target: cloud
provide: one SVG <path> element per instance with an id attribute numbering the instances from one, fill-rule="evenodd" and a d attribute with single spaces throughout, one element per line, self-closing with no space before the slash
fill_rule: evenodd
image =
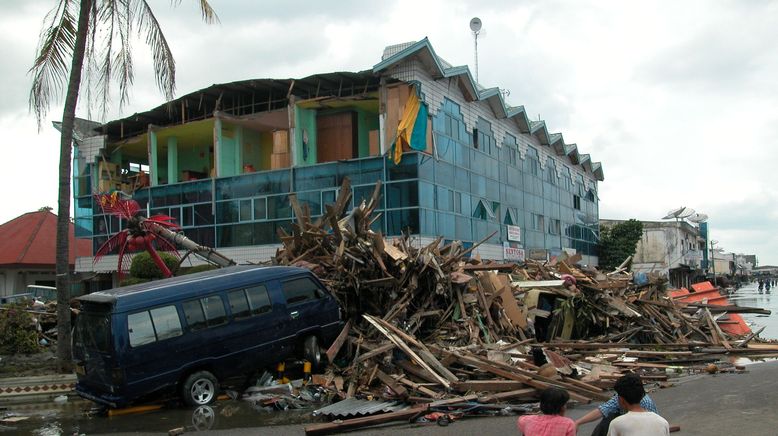
<path id="1" fill-rule="evenodd" d="M 177 60 L 178 96 L 217 83 L 254 78 L 303 77 L 317 72 L 366 70 L 379 61 L 384 46 L 429 37 L 438 54 L 454 65 L 473 65 L 473 41 L 467 22 L 476 15 L 484 21 L 479 41 L 479 79 L 484 86 L 510 89 L 509 104 L 524 105 L 531 118 L 543 117 L 551 131 L 564 133 L 564 139 L 603 164 L 606 180 L 599 187 L 600 217 L 657 220 L 669 209 L 685 204 L 710 215 L 711 232 L 725 249 L 757 254 L 763 263 L 778 264 L 772 227 L 778 222 L 776 174 L 778 126 L 778 53 L 773 46 L 778 37 L 778 1 L 658 1 L 654 2 L 533 0 L 522 2 L 498 0 L 488 2 L 396 0 L 369 4 L 355 0 L 333 2 L 236 0 L 229 2 L 213 2 L 222 23 L 210 26 L 201 22 L 196 2 L 183 2 L 174 9 L 163 3 L 153 6 Z M 14 167 L 2 176 L 5 187 L 32 178 L 29 168 L 36 168 L 36 183 L 48 188 L 23 195 L 4 189 L 1 221 L 55 202 L 58 137 L 47 125 L 39 135 L 27 110 L 28 68 L 32 61 L 42 18 L 51 6 L 48 0 L 0 1 L 0 42 L 4 49 L 0 75 L 5 102 L 0 112 L 0 128 L 7 143 L 25 145 L 8 147 L 7 161 Z M 140 39 L 134 42 L 137 79 L 127 108 L 112 107 L 106 119 L 114 119 L 160 105 L 162 98 L 154 83 L 148 50 Z M 52 108 L 51 118 L 58 118 L 60 109 Z M 87 114 L 82 104 L 79 115 Z"/>

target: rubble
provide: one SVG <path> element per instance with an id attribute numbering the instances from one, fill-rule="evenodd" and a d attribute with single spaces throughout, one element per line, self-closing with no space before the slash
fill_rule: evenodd
<path id="1" fill-rule="evenodd" d="M 308 434 L 322 434 L 397 420 L 417 419 L 433 411 L 461 416 L 499 410 L 523 410 L 536 400 L 538 391 L 553 385 L 568 390 L 572 400 L 583 403 L 610 399 L 607 389 L 624 370 L 635 370 L 648 382 L 665 382 L 671 369 L 704 370 L 706 364 L 718 361 L 722 354 L 778 353 L 777 344 L 753 344 L 756 335 L 726 334 L 719 325 L 728 322 L 729 305 L 712 307 L 704 301 L 684 303 L 671 297 L 660 278 L 643 275 L 637 277 L 626 271 L 627 262 L 609 274 L 577 264 L 581 257 L 558 258 L 551 262 L 491 263 L 470 255 L 483 241 L 465 249 L 459 241 L 443 245 L 441 237 L 424 247 L 407 236 L 388 240 L 370 227 L 380 217 L 374 213 L 380 199 L 380 181 L 371 197 L 347 212 L 352 190 L 346 178 L 334 205 L 326 205 L 326 214 L 313 220 L 306 205 L 300 205 L 293 193 L 289 198 L 296 217 L 290 234 L 278 231 L 283 247 L 277 252 L 275 263 L 310 268 L 330 288 L 343 307 L 349 321 L 326 355 L 331 363 L 326 377 L 317 379 L 341 399 L 375 399 L 375 404 L 354 403 L 354 416 L 364 409 L 387 412 L 305 427 Z M 389 411 L 379 406 L 401 400 L 407 409 Z M 340 415 L 349 416 L 349 402 L 336 407 Z"/>

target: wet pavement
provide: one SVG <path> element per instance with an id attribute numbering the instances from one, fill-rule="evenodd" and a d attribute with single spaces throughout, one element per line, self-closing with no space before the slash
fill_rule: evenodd
<path id="1" fill-rule="evenodd" d="M 0 434 L 28 434 L 40 436 L 82 435 L 128 433 L 167 433 L 170 429 L 183 428 L 188 433 L 200 431 L 232 429 L 308 423 L 321 421 L 310 414 L 315 408 L 287 410 L 269 410 L 254 407 L 249 402 L 228 400 L 217 402 L 210 406 L 202 406 L 195 408 L 171 407 L 153 411 L 111 417 L 95 414 L 94 404 L 88 401 L 71 397 L 66 403 L 59 404 L 52 402 L 34 404 L 6 405 L 4 413 L 11 412 L 16 415 L 27 419 L 13 423 L 0 424 Z"/>
<path id="2" fill-rule="evenodd" d="M 248 402 L 231 400 L 220 401 L 211 406 L 195 408 L 172 407 L 143 413 L 109 417 L 96 414 L 94 404 L 71 396 L 65 404 L 51 402 L 2 406 L 0 415 L 14 414 L 27 419 L 16 422 L 0 423 L 0 434 L 29 434 L 39 436 L 114 434 L 120 433 L 165 434 L 171 429 L 182 428 L 187 432 L 208 431 L 213 434 L 302 434 L 302 424 L 321 421 L 310 414 L 316 407 L 288 410 L 276 410 L 257 407 Z M 778 288 L 771 294 L 758 294 L 757 283 L 750 283 L 729 296 L 731 300 L 736 305 L 765 308 L 773 311 L 773 315 L 742 314 L 743 318 L 752 325 L 753 330 L 766 326 L 760 337 L 778 339 Z M 513 431 L 510 418 L 482 418 L 475 421 L 495 430 L 499 427 L 503 431 Z M 778 365 L 774 362 L 768 366 L 775 373 Z M 470 428 L 466 421 L 454 427 Z M 586 412 L 579 409 L 570 415 Z M 374 430 L 374 434 L 386 434 L 379 430 Z M 429 432 L 418 428 L 420 434 Z M 406 427 L 404 433 L 411 429 Z M 682 418 L 690 419 L 688 415 Z"/>

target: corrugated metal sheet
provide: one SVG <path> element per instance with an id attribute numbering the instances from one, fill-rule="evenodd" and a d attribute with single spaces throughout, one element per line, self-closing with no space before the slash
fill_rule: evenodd
<path id="1" fill-rule="evenodd" d="M 395 401 L 374 401 L 352 398 L 338 402 L 312 412 L 314 416 L 326 416 L 336 418 L 355 416 L 365 416 L 380 413 L 386 413 L 408 408 L 405 404 Z"/>

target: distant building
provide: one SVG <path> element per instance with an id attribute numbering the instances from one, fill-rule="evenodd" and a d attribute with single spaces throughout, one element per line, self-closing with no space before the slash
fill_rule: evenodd
<path id="1" fill-rule="evenodd" d="M 597 184 L 604 179 L 602 165 L 547 128 L 545 121 L 531 119 L 523 106 L 507 106 L 500 88 L 484 88 L 475 81 L 467 66 L 452 66 L 437 55 L 427 39 L 389 47 L 373 68 L 358 72 L 334 72 L 293 79 L 254 79 L 214 85 L 188 94 L 150 110 L 90 128 L 86 123 L 75 143 L 74 180 L 75 217 L 78 234 L 91 239 L 95 249 L 123 226 L 117 219 L 103 215 L 92 197 L 97 192 L 124 191 L 150 213 L 174 216 L 187 236 L 240 262 L 266 260 L 275 254 L 281 229 L 288 230 L 295 217 L 288 196 L 294 192 L 314 217 L 323 215 L 324 205 L 334 202 L 345 176 L 351 179 L 354 205 L 369 197 L 377 180 L 383 181 L 380 216 L 371 227 L 389 237 L 409 233 L 419 242 L 460 240 L 467 246 L 486 239 L 476 252 L 483 258 L 517 260 L 523 257 L 545 259 L 565 251 L 581 253 L 584 264 L 597 265 L 598 203 Z M 116 256 L 106 256 L 95 264 L 92 257 L 78 258 L 76 270 L 111 273 L 116 270 Z M 409 139 L 395 152 L 400 122 L 413 129 Z"/>
<path id="2" fill-rule="evenodd" d="M 752 270 L 754 275 L 761 276 L 769 276 L 778 277 L 778 266 L 770 265 L 766 265 L 757 267 Z"/>
<path id="3" fill-rule="evenodd" d="M 28 285 L 55 286 L 56 244 L 56 226 L 57 216 L 48 210 L 44 209 L 39 211 L 27 213 L 0 225 L 0 295 L 5 296 L 24 292 Z M 76 256 L 88 256 L 91 252 L 91 241 L 87 239 L 75 239 L 74 225 L 70 223 L 70 248 L 69 265 L 72 272 Z"/>
<path id="4" fill-rule="evenodd" d="M 688 287 L 699 277 L 704 274 L 701 265 L 705 244 L 704 239 L 700 238 L 699 228 L 684 221 L 642 221 L 643 227 L 643 235 L 636 248 L 632 263 L 632 272 L 657 272 L 666 276 L 673 287 Z M 611 227 L 625 221 L 600 219 L 600 227 Z"/>

